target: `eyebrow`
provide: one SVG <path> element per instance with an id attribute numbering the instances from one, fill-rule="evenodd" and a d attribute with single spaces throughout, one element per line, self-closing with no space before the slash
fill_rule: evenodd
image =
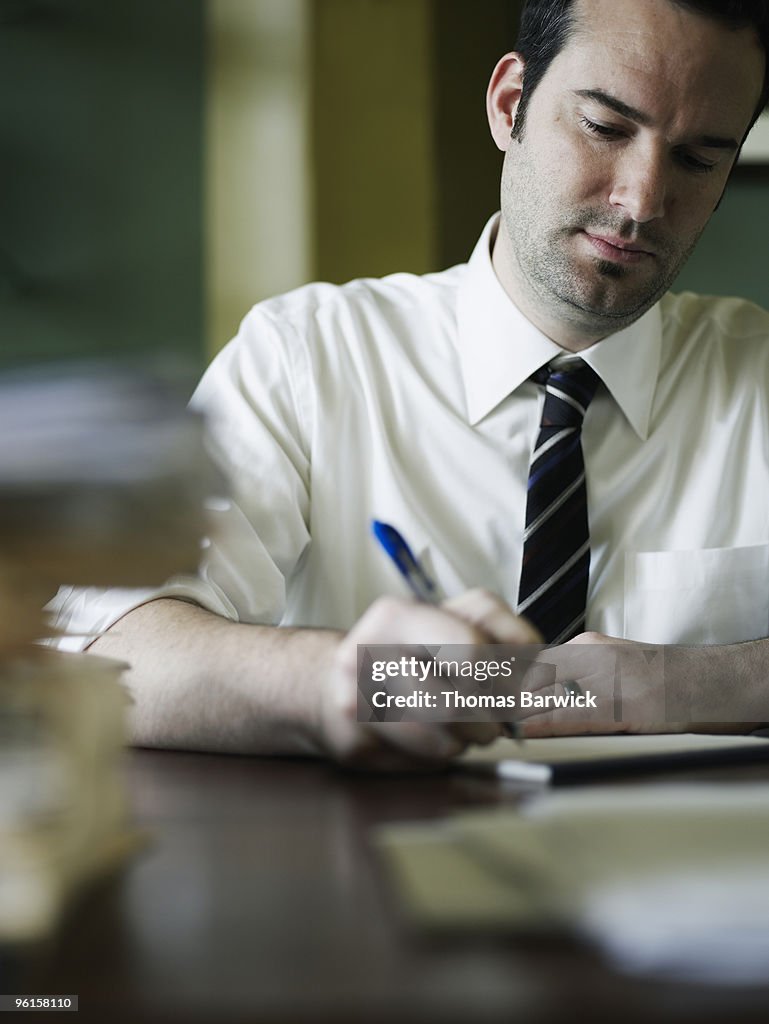
<path id="1" fill-rule="evenodd" d="M 583 90 L 575 90 L 575 95 L 594 101 L 631 120 L 642 126 L 647 127 L 652 124 L 652 118 L 647 114 L 627 104 L 618 98 L 600 89 L 585 89 Z M 737 151 L 739 147 L 738 141 L 733 138 L 705 134 L 691 140 L 689 144 L 701 147 Z"/>

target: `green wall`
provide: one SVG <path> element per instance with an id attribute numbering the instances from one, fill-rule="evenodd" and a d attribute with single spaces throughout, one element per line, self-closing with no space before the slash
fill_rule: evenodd
<path id="1" fill-rule="evenodd" d="M 54 0 L 39 3 L 4 1 L 0 10 L 0 367 L 45 358 L 130 352 L 181 353 L 202 365 L 202 186 L 203 0 Z"/>

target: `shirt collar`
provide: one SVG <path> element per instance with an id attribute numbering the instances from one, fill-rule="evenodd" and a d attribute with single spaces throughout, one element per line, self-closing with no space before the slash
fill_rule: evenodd
<path id="1" fill-rule="evenodd" d="M 491 261 L 491 245 L 499 220 L 497 213 L 487 224 L 472 254 L 460 283 L 457 297 L 458 343 L 470 423 L 476 424 L 542 366 L 563 353 L 563 349 L 545 336 L 519 311 L 498 280 Z M 658 303 L 632 325 L 601 340 L 579 354 L 597 373 L 641 439 L 648 437 L 650 415 L 659 369 L 662 327 L 660 310 Z"/>

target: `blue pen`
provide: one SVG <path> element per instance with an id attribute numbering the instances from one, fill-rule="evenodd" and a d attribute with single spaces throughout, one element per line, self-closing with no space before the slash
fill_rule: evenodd
<path id="1" fill-rule="evenodd" d="M 406 541 L 396 529 L 389 524 L 373 519 L 372 528 L 375 536 L 384 550 L 401 573 L 409 587 L 418 600 L 435 605 L 440 603 L 437 587 L 414 555 Z"/>
<path id="2" fill-rule="evenodd" d="M 398 569 L 412 592 L 419 601 L 434 605 L 440 604 L 440 598 L 437 586 L 422 566 L 401 534 L 393 526 L 378 520 L 372 520 L 372 529 L 376 539 Z M 503 726 L 510 737 L 522 742 L 520 727 L 517 722 L 505 722 Z"/>

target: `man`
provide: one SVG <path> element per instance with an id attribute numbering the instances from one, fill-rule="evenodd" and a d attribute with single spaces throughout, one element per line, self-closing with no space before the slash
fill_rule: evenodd
<path id="1" fill-rule="evenodd" d="M 437 726 L 418 724 L 359 725 L 355 720 L 357 644 L 529 642 L 539 635 L 513 608 L 534 620 L 547 640 L 617 644 L 632 658 L 632 642 L 718 644 L 721 686 L 733 686 L 738 712 L 748 718 L 769 658 L 769 476 L 769 315 L 745 302 L 666 294 L 721 198 L 741 144 L 767 98 L 767 4 L 736 3 L 727 19 L 723 3 L 674 0 L 543 0 L 526 4 L 518 47 L 494 69 L 486 102 L 493 139 L 505 154 L 500 220 L 489 223 L 468 265 L 434 275 L 312 286 L 256 307 L 204 378 L 194 402 L 212 417 L 212 450 L 233 479 L 233 501 L 219 507 L 199 580 L 174 580 L 158 595 L 61 593 L 58 623 L 83 632 L 107 630 L 90 649 L 129 660 L 136 703 L 134 738 L 142 744 L 269 753 L 324 752 L 344 762 L 384 768 L 438 762 L 497 734 L 497 724 Z M 383 594 L 402 593 L 396 575 L 369 537 L 372 517 L 398 525 L 451 600 L 438 609 Z M 667 729 L 647 679 L 628 687 L 620 729 Z M 573 476 L 534 513 L 541 452 L 556 453 L 565 440 Z M 531 733 L 595 727 L 561 714 L 530 719 Z M 542 391 L 579 414 L 552 435 Z M 554 534 L 536 549 L 543 522 Z"/>

